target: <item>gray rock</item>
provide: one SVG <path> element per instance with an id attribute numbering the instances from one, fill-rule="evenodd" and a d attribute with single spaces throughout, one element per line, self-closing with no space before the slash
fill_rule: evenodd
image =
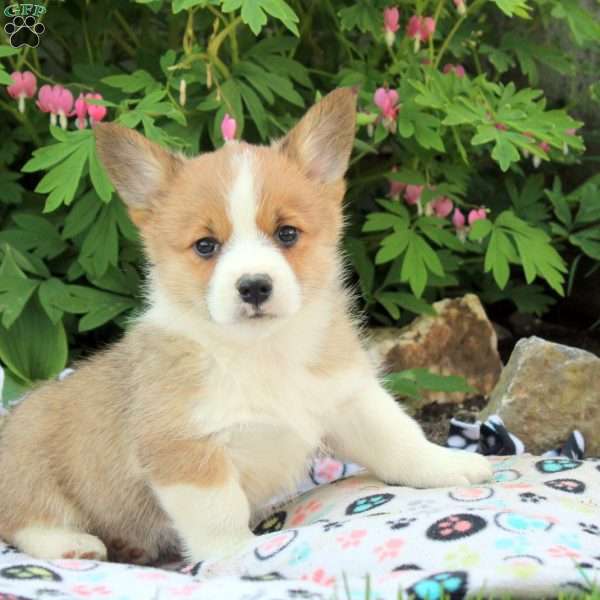
<path id="1" fill-rule="evenodd" d="M 540 453 L 563 444 L 573 429 L 579 429 L 586 438 L 586 455 L 600 455 L 600 358 L 584 350 L 549 342 L 537 337 L 529 337 L 518 342 L 491 396 L 488 406 L 482 412 L 479 418 L 484 419 L 491 414 L 497 414 L 501 416 L 509 430 L 522 439 L 528 451 Z"/>

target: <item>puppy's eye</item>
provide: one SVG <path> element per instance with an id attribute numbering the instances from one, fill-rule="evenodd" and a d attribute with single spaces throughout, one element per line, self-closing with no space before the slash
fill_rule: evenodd
<path id="1" fill-rule="evenodd" d="M 299 235 L 298 229 L 292 226 L 288 225 L 282 225 L 276 230 L 275 235 L 276 239 L 283 245 L 287 247 L 291 247 L 297 242 Z"/>
<path id="2" fill-rule="evenodd" d="M 193 247 L 197 254 L 203 258 L 207 259 L 212 257 L 218 251 L 220 246 L 219 242 L 214 238 L 210 237 L 206 237 L 199 240 L 195 243 Z"/>

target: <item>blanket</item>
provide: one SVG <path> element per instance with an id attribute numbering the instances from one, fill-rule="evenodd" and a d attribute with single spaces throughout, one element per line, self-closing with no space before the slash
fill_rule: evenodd
<path id="1" fill-rule="evenodd" d="M 0 599 L 66 598 L 132 600 L 186 599 L 267 600 L 362 600 L 463 598 L 468 594 L 538 598 L 555 596 L 560 592 L 582 592 L 600 581 L 600 459 L 582 460 L 565 456 L 537 457 L 522 453 L 517 456 L 491 457 L 496 477 L 489 485 L 423 490 L 383 484 L 355 466 L 324 458 L 317 460 L 301 493 L 272 507 L 269 516 L 255 525 L 256 539 L 231 560 L 154 568 L 76 560 L 37 561 L 7 546 L 0 546 Z"/>

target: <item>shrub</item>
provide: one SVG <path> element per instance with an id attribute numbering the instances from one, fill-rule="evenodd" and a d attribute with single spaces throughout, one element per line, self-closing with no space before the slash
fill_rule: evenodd
<path id="1" fill-rule="evenodd" d="M 595 268 L 600 257 L 600 208 L 597 176 L 585 181 L 569 175 L 579 166 L 584 148 L 579 123 L 562 108 L 550 106 L 542 91 L 536 88 L 540 66 L 571 77 L 577 68 L 567 53 L 539 42 L 542 25 L 559 20 L 577 45 L 597 45 L 600 40 L 600 23 L 575 0 L 404 0 L 393 5 L 376 1 L 193 0 L 75 1 L 50 5 L 41 17 L 46 27 L 37 48 L 0 46 L 0 82 L 8 87 L 1 101 L 0 196 L 3 224 L 0 234 L 0 358 L 20 385 L 55 375 L 71 360 L 113 338 L 140 306 L 141 256 L 137 234 L 99 163 L 94 150 L 93 124 L 106 118 L 143 131 L 149 138 L 188 153 L 209 150 L 233 136 L 264 143 L 286 131 L 309 103 L 336 86 L 359 85 L 359 129 L 349 177 L 348 210 L 350 227 L 345 242 L 367 310 L 376 322 L 393 323 L 413 313 L 432 312 L 431 303 L 440 296 L 472 289 L 490 303 L 508 299 L 522 311 L 541 314 L 566 291 L 577 267 Z M 33 84 L 40 86 L 35 102 Z"/>

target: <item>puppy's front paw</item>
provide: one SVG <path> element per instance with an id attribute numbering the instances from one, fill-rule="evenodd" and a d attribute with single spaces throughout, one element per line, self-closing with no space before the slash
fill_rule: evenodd
<path id="1" fill-rule="evenodd" d="M 482 483 L 492 480 L 493 472 L 490 462 L 482 455 L 459 450 L 451 450 L 430 443 L 427 448 L 419 454 L 418 458 L 408 462 L 400 478 L 401 482 L 407 485 L 420 488 L 465 486 Z"/>

